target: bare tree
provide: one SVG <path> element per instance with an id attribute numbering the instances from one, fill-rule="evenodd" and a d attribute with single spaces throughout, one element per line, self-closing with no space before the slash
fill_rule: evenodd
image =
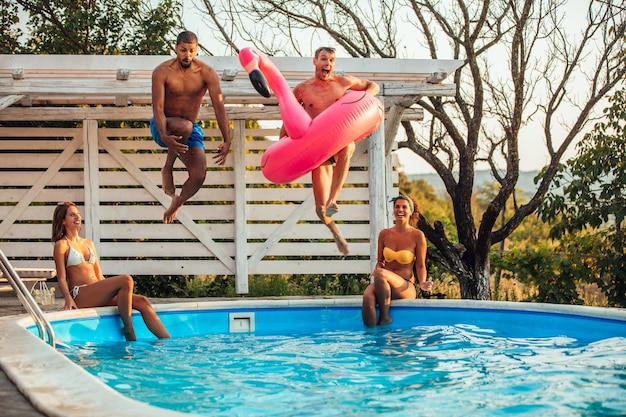
<path id="1" fill-rule="evenodd" d="M 528 215 L 534 213 L 546 194 L 566 151 L 585 128 L 601 100 L 626 76 L 626 58 L 623 53 L 626 29 L 626 11 L 610 1 L 590 0 L 586 8 L 586 18 L 576 32 L 564 26 L 565 0 L 498 0 L 441 2 L 437 0 L 345 0 L 226 0 L 216 1 L 202 0 L 210 11 L 208 24 L 220 30 L 223 43 L 234 48 L 239 42 L 251 42 L 271 55 L 299 55 L 330 39 L 353 57 L 396 57 L 406 43 L 420 44 L 433 60 L 443 56 L 464 60 L 464 65 L 453 76 L 459 90 L 454 98 L 410 97 L 403 102 L 422 106 L 430 116 L 427 129 L 419 130 L 411 122 L 402 122 L 407 140 L 399 143 L 424 159 L 441 177 L 454 208 L 458 236 L 448 237 L 441 222 L 421 219 L 419 225 L 435 248 L 428 253 L 458 277 L 463 298 L 489 299 L 491 295 L 489 255 L 491 246 L 506 239 Z M 528 122 L 540 123 L 548 161 L 541 174 L 535 195 L 527 202 L 503 213 L 507 200 L 514 199 L 519 173 L 519 141 Z M 483 165 L 489 167 L 500 188 L 479 218 L 472 211 L 471 203 L 476 168 Z M 584 8 L 578 4 L 576 15 Z M 399 26 L 406 28 L 399 34 Z M 411 32 L 416 38 L 407 38 Z"/>

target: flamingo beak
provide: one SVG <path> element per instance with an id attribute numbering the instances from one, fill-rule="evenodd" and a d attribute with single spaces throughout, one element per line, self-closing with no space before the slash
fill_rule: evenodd
<path id="1" fill-rule="evenodd" d="M 250 72 L 249 77 L 252 84 L 256 91 L 264 97 L 269 98 L 270 96 L 269 88 L 265 77 L 260 70 L 254 70 Z"/>

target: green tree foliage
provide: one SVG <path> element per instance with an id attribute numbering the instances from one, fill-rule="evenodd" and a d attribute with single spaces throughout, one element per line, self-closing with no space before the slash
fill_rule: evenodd
<path id="1" fill-rule="evenodd" d="M 0 0 L 0 53 L 5 54 L 9 54 L 18 50 L 19 46 L 19 39 L 22 34 L 21 30 L 18 26 L 19 20 L 17 4 L 7 0 Z"/>
<path id="2" fill-rule="evenodd" d="M 605 110 L 605 120 L 596 124 L 593 130 L 585 136 L 578 146 L 577 156 L 561 166 L 556 177 L 555 186 L 563 185 L 563 194 L 552 192 L 548 194 L 540 209 L 541 219 L 551 224 L 551 238 L 561 238 L 567 234 L 585 234 L 592 233 L 603 242 L 591 255 L 600 276 L 600 280 L 610 301 L 616 305 L 626 306 L 626 265 L 624 225 L 626 216 L 626 89 L 616 92 L 609 100 L 610 104 Z"/>
<path id="3" fill-rule="evenodd" d="M 176 276 L 161 275 L 157 276 L 134 276 L 135 288 L 135 293 L 144 295 L 150 297 L 184 297 L 187 293 L 187 282 L 188 278 L 185 276 Z"/>
<path id="4" fill-rule="evenodd" d="M 180 27 L 182 5 L 180 0 L 161 0 L 154 6 L 149 2 L 144 1 L 110 0 L 106 1 L 62 0 L 14 0 L 30 16 L 27 25 L 29 33 L 24 44 L 17 47 L 13 45 L 11 52 L 42 54 L 80 54 L 113 55 L 121 54 L 134 55 L 156 55 L 169 54 L 176 34 L 176 29 Z"/>

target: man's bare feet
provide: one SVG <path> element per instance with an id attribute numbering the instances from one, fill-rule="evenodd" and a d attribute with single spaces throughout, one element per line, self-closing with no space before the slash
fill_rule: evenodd
<path id="1" fill-rule="evenodd" d="M 334 235 L 334 239 L 339 251 L 346 257 L 349 253 L 349 247 L 347 241 L 340 235 Z"/>
<path id="2" fill-rule="evenodd" d="M 325 214 L 327 217 L 331 217 L 339 211 L 339 207 L 335 202 L 331 202 L 333 203 L 328 204 L 326 208 Z"/>
<path id="3" fill-rule="evenodd" d="M 164 212 L 163 221 L 166 225 L 172 223 L 175 219 L 178 211 L 182 205 L 182 203 L 180 200 L 180 196 L 174 195 L 171 202 L 170 207 Z"/>
<path id="4" fill-rule="evenodd" d="M 173 176 L 173 166 L 166 165 L 161 169 L 162 181 L 162 188 L 164 193 L 169 196 L 173 197 L 175 194 L 175 188 Z"/>

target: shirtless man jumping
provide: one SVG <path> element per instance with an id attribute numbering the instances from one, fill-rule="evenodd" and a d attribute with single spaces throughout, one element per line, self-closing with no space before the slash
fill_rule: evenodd
<path id="1" fill-rule="evenodd" d="M 296 86 L 293 91 L 294 95 L 313 119 L 340 98 L 349 90 L 358 91 L 365 91 L 375 96 L 379 91 L 379 86 L 375 82 L 348 75 L 340 76 L 333 73 L 335 65 L 335 49 L 330 47 L 321 47 L 316 50 L 313 62 L 315 69 L 315 75 Z M 349 172 L 350 161 L 355 149 L 355 144 L 352 142 L 327 161 L 312 171 L 312 183 L 317 215 L 330 230 L 340 252 L 344 255 L 350 254 L 348 245 L 331 216 L 340 210 L 336 201 Z M 283 126 L 279 137 L 285 136 L 286 132 Z"/>
<path id="2" fill-rule="evenodd" d="M 166 162 L 161 172 L 163 191 L 172 198 L 170 207 L 164 212 L 163 223 L 172 223 L 183 204 L 196 194 L 204 182 L 206 176 L 207 162 L 203 143 L 204 135 L 201 127 L 196 123 L 202 101 L 208 90 L 224 142 L 219 146 L 217 154 L 213 157 L 218 165 L 224 165 L 231 146 L 230 127 L 217 72 L 213 68 L 201 61 L 194 59 L 198 48 L 197 36 L 192 32 L 186 31 L 179 34 L 175 50 L 176 57 L 165 62 L 156 67 L 152 75 L 152 94 L 153 116 L 150 125 L 151 132 L 157 144 L 168 149 Z M 189 176 L 182 187 L 181 193 L 177 195 L 173 177 L 173 165 L 178 157 L 186 167 Z"/>

